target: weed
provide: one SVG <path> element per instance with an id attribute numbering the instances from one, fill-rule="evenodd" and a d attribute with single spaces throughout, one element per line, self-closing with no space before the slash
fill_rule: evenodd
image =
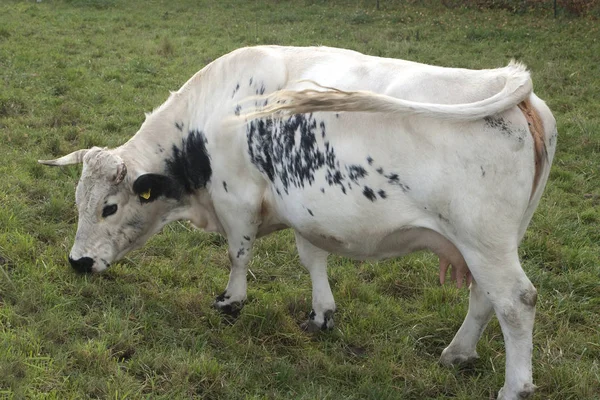
<path id="1" fill-rule="evenodd" d="M 25 114 L 27 110 L 27 106 L 26 106 L 25 102 L 18 98 L 0 98 L 0 117 L 12 117 Z"/>
<path id="2" fill-rule="evenodd" d="M 174 47 L 172 43 L 168 38 L 164 38 L 161 42 L 158 50 L 158 54 L 163 56 L 165 57 L 169 57 L 173 55 L 174 51 Z"/>

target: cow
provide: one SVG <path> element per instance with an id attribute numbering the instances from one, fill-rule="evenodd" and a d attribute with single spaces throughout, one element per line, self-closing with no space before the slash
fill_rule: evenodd
<path id="1" fill-rule="evenodd" d="M 280 229 L 292 228 L 301 262 L 309 272 L 312 284 L 312 311 L 306 329 L 331 329 L 336 306 L 326 271 L 328 253 L 360 259 L 386 259 L 428 248 L 440 257 L 440 281 L 451 264 L 458 280 L 471 280 L 468 312 L 460 329 L 441 355 L 441 363 L 448 366 L 477 359 L 476 345 L 494 311 L 500 323 L 506 346 L 505 382 L 497 399 L 518 399 L 532 397 L 532 337 L 537 291 L 522 269 L 517 250 L 545 187 L 556 146 L 557 126 L 549 107 L 533 93 L 530 73 L 516 61 L 498 69 L 474 70 L 433 66 L 396 59 L 375 57 L 348 50 L 323 47 L 260 46 L 239 49 L 221 57 L 200 70 L 147 117 L 136 134 L 120 147 L 81 149 L 57 159 L 39 162 L 56 166 L 84 163 L 75 196 L 79 216 L 77 230 L 68 261 L 78 271 L 101 272 L 174 220 L 187 220 L 197 227 L 226 236 L 231 267 L 228 284 L 214 305 L 224 312 L 238 312 L 246 301 L 248 265 L 256 239 Z"/>

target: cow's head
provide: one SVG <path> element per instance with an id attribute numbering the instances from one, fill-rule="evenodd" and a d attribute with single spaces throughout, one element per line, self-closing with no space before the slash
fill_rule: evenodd
<path id="1" fill-rule="evenodd" d="M 69 255 L 69 260 L 74 269 L 81 272 L 100 272 L 129 252 L 143 245 L 151 235 L 158 231 L 167 223 L 173 220 L 172 214 L 179 204 L 181 193 L 173 179 L 165 175 L 140 172 L 133 166 L 129 172 L 124 160 L 113 151 L 96 147 L 89 149 L 79 150 L 55 160 L 39 160 L 43 164 L 56 166 L 83 163 L 82 174 L 77 186 L 75 198 L 79 214 L 78 226 L 74 244 Z"/>

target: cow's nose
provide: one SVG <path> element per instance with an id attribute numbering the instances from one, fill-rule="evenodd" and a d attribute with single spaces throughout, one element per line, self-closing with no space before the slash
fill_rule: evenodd
<path id="1" fill-rule="evenodd" d="M 87 257 L 83 257 L 76 260 L 72 259 L 69 255 L 69 261 L 74 270 L 80 273 L 91 273 L 92 271 L 92 267 L 94 263 L 94 259 Z"/>

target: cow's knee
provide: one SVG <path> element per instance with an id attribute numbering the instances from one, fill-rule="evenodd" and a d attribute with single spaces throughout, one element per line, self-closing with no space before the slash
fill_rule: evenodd
<path id="1" fill-rule="evenodd" d="M 527 288 L 522 290 L 519 297 L 520 301 L 527 307 L 531 308 L 535 308 L 537 301 L 537 291 L 534 286 L 530 284 L 531 285 Z"/>
<path id="2" fill-rule="evenodd" d="M 506 302 L 501 306 L 497 310 L 498 317 L 504 320 L 511 327 L 519 329 L 527 329 L 528 325 L 533 324 L 537 299 L 537 291 L 533 285 L 529 282 L 523 287 L 519 288 L 516 292 L 517 294 L 512 296 L 512 300 Z"/>

